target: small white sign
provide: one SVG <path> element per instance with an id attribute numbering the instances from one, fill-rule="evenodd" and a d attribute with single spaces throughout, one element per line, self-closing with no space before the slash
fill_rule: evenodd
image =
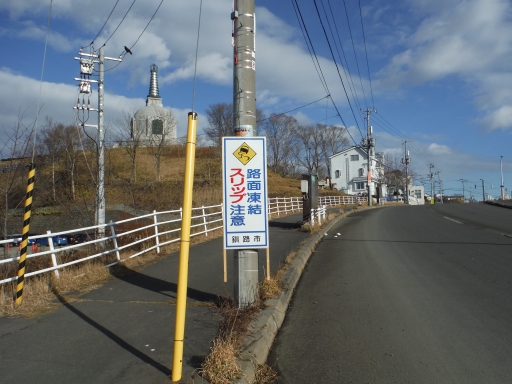
<path id="1" fill-rule="evenodd" d="M 226 249 L 243 249 L 264 248 L 268 247 L 267 177 L 266 152 L 266 137 L 223 137 L 222 157 L 223 161 L 224 245 Z"/>

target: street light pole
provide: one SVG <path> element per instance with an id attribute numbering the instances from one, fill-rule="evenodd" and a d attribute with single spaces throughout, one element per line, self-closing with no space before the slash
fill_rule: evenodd
<path id="1" fill-rule="evenodd" d="M 502 154 L 500 158 L 500 162 L 501 180 L 501 200 L 503 200 L 505 199 L 504 188 L 504 184 L 503 173 L 502 162 L 503 156 Z"/>

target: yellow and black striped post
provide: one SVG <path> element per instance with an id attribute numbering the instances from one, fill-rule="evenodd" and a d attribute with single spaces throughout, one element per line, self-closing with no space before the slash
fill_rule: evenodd
<path id="1" fill-rule="evenodd" d="M 26 192 L 25 208 L 23 220 L 22 239 L 21 245 L 19 265 L 17 277 L 16 298 L 15 303 L 18 305 L 22 304 L 24 283 L 25 269 L 28 241 L 32 201 L 33 192 L 35 177 L 35 164 L 31 163 L 29 167 L 28 180 Z"/>

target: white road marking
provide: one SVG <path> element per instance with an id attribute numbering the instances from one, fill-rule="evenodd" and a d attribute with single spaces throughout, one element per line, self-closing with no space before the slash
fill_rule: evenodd
<path id="1" fill-rule="evenodd" d="M 444 216 L 444 218 L 459 224 L 463 224 L 463 223 L 454 219 L 450 218 L 446 216 Z"/>

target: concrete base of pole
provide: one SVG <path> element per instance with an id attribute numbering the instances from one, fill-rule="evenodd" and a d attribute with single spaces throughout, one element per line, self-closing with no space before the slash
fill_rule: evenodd
<path id="1" fill-rule="evenodd" d="M 238 303 L 238 307 L 241 309 L 245 308 L 258 300 L 259 296 L 258 275 L 258 252 L 249 250 L 244 250 L 242 251 L 235 252 L 234 259 L 234 273 L 235 275 L 233 280 L 235 285 L 235 299 Z"/>

